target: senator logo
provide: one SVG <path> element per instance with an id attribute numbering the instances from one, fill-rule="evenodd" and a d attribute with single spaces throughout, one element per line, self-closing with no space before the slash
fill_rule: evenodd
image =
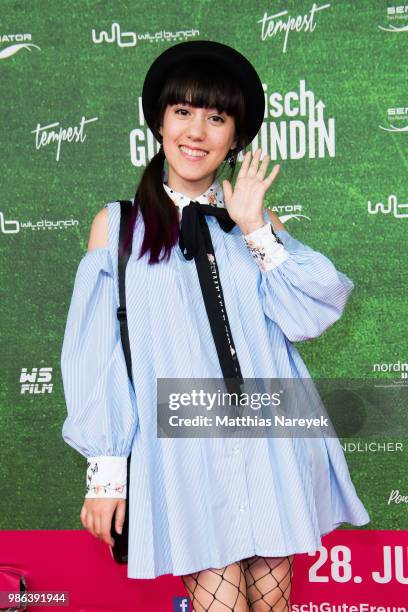
<path id="1" fill-rule="evenodd" d="M 388 6 L 386 10 L 387 10 L 387 18 L 389 22 L 399 22 L 403 22 L 408 20 L 408 5 L 398 5 L 394 6 Z M 377 26 L 380 30 L 393 33 L 408 32 L 408 23 L 403 23 L 400 25 L 394 25 L 394 23 L 389 23 L 388 27 L 379 25 Z"/>
<path id="2" fill-rule="evenodd" d="M 394 124 L 402 121 L 406 122 L 408 119 L 408 107 L 399 107 L 395 108 L 387 108 L 387 118 L 389 122 L 389 126 L 385 126 L 379 125 L 379 128 L 385 131 L 392 132 L 408 132 L 408 125 L 398 126 Z"/>
<path id="3" fill-rule="evenodd" d="M 31 47 L 41 50 L 38 46 L 30 42 L 32 38 L 32 34 L 5 34 L 0 36 L 0 43 L 14 43 L 9 45 L 4 48 L 0 49 L 0 59 L 6 59 L 14 55 L 20 51 L 24 49 L 31 51 Z"/>

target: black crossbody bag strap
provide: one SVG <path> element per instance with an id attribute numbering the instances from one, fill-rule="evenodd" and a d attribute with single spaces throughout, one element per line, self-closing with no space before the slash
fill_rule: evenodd
<path id="1" fill-rule="evenodd" d="M 121 255 L 123 245 L 127 228 L 129 224 L 129 220 L 132 206 L 132 201 L 122 200 L 120 202 L 121 207 L 120 228 L 119 232 L 118 265 L 119 291 L 119 306 L 117 310 L 117 314 L 120 324 L 121 337 L 128 374 L 133 386 L 131 358 L 126 309 L 126 302 L 125 279 L 126 266 L 132 249 L 132 244 L 130 243 L 129 251 L 125 254 Z"/>
<path id="2" fill-rule="evenodd" d="M 119 295 L 119 306 L 117 309 L 117 317 L 119 321 L 121 338 L 128 375 L 133 386 L 131 358 L 126 308 L 126 302 L 125 279 L 126 268 L 132 247 L 131 243 L 128 252 L 123 255 L 121 254 L 127 229 L 129 225 L 129 221 L 132 205 L 132 201 L 120 200 L 120 223 L 118 253 L 118 273 Z M 131 454 L 128 455 L 127 462 L 127 485 L 126 506 L 124 522 L 121 535 L 117 533 L 114 526 L 116 512 L 112 517 L 111 534 L 116 542 L 112 548 L 112 554 L 115 561 L 121 564 L 126 564 L 128 560 L 129 509 L 130 467 Z"/>

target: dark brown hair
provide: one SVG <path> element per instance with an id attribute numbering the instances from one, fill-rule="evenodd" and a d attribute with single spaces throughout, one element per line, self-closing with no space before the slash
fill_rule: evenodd
<path id="1" fill-rule="evenodd" d="M 221 113 L 225 112 L 235 119 L 235 136 L 237 140 L 237 147 L 229 152 L 226 157 L 233 156 L 230 166 L 230 182 L 234 175 L 238 153 L 247 141 L 245 130 L 245 100 L 241 89 L 237 81 L 231 78 L 220 65 L 212 62 L 186 62 L 177 68 L 168 77 L 157 102 L 157 112 L 155 116 L 155 127 L 157 131 L 162 124 L 167 105 L 188 103 L 194 107 L 215 108 Z M 140 180 L 137 188 L 124 247 L 125 252 L 129 248 L 133 235 L 135 223 L 139 209 L 143 218 L 145 230 L 139 258 L 149 251 L 149 264 L 160 262 L 160 255 L 163 249 L 162 259 L 169 258 L 173 247 L 178 240 L 180 226 L 178 210 L 163 187 L 163 174 L 165 158 L 163 149 L 161 145 L 159 150 L 146 167 Z M 220 167 L 222 172 L 226 159 Z"/>

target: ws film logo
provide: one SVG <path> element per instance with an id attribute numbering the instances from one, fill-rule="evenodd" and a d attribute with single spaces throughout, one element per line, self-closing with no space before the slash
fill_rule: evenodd
<path id="1" fill-rule="evenodd" d="M 51 394 L 53 390 L 52 375 L 53 371 L 53 367 L 39 367 L 41 368 L 33 367 L 30 372 L 27 368 L 22 368 L 20 376 L 21 394 L 25 394 L 42 395 L 46 393 Z"/>
<path id="2" fill-rule="evenodd" d="M 32 47 L 41 50 L 38 46 L 30 42 L 26 42 L 32 40 L 32 35 L 28 33 L 26 34 L 6 34 L 0 35 L 0 43 L 4 44 L 5 42 L 7 46 L 1 49 L 0 50 L 0 60 L 9 58 L 17 53 L 23 49 L 30 51 Z M 13 43 L 9 44 L 6 43 Z"/>
<path id="3" fill-rule="evenodd" d="M 386 7 L 386 18 L 388 21 L 388 26 L 383 26 L 379 25 L 377 26 L 380 30 L 393 33 L 408 32 L 408 5 L 400 4 L 402 5 L 398 5 L 390 6 Z M 397 25 L 393 25 L 396 21 Z"/>
<path id="4" fill-rule="evenodd" d="M 186 597 L 174 597 L 173 600 L 173 612 L 194 612 L 191 608 L 189 599 Z"/>

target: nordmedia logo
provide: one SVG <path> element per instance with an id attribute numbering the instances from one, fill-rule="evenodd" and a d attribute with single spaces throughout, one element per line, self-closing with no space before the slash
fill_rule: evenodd
<path id="1" fill-rule="evenodd" d="M 401 362 L 401 360 L 396 361 L 398 362 L 392 363 L 373 363 L 373 372 L 396 372 L 400 373 L 401 379 L 408 379 L 408 362 Z"/>

